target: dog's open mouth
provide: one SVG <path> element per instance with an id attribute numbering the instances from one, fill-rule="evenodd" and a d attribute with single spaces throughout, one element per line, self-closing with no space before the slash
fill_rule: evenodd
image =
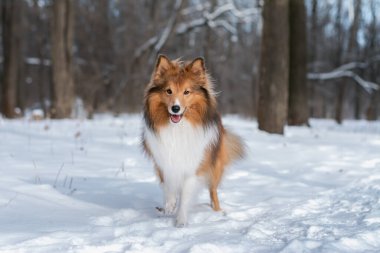
<path id="1" fill-rule="evenodd" d="M 180 122 L 182 118 L 182 114 L 180 115 L 170 114 L 170 118 L 173 123 L 178 123 Z"/>

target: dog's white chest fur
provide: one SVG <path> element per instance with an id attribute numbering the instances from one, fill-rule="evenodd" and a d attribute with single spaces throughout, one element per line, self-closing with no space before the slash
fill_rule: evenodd
<path id="1" fill-rule="evenodd" d="M 159 129 L 158 133 L 155 133 L 145 127 L 144 136 L 155 161 L 162 171 L 163 173 L 165 184 L 170 184 L 172 187 L 177 188 L 181 185 L 186 178 L 195 174 L 201 163 L 205 155 L 205 151 L 208 146 L 217 140 L 218 135 L 217 126 L 206 128 L 200 127 L 195 127 L 189 122 L 184 119 L 182 121 L 176 124 L 170 124 L 167 126 Z"/>

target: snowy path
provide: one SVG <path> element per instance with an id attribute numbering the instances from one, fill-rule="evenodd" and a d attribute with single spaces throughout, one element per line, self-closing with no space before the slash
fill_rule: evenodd
<path id="1" fill-rule="evenodd" d="M 231 116 L 224 118 L 225 124 L 244 138 L 249 148 L 248 158 L 236 164 L 228 171 L 220 191 L 220 200 L 225 213 L 214 213 L 209 206 L 207 192 L 203 191 L 191 216 L 188 227 L 181 229 L 175 228 L 171 217 L 158 217 L 154 207 L 161 205 L 162 194 L 150 162 L 142 154 L 139 146 L 140 116 L 132 115 L 116 119 L 106 116 L 100 116 L 93 121 L 81 121 L 75 120 L 32 122 L 26 120 L 0 121 L 0 252 L 223 252 L 380 252 L 380 122 L 373 123 L 348 121 L 341 127 L 330 121 L 312 120 L 312 128 L 287 127 L 285 136 L 270 135 L 258 130 L 255 122 Z"/>

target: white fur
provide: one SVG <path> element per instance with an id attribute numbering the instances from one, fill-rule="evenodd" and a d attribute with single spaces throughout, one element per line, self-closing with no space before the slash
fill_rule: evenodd
<path id="1" fill-rule="evenodd" d="M 186 222 L 188 209 L 198 186 L 202 180 L 196 176 L 196 172 L 200 165 L 205 155 L 205 149 L 218 139 L 218 130 L 217 126 L 212 126 L 206 129 L 200 126 L 195 128 L 190 122 L 183 118 L 179 123 L 174 123 L 170 122 L 167 126 L 159 129 L 156 133 L 145 127 L 144 132 L 144 137 L 155 161 L 162 171 L 164 179 L 165 207 L 165 213 L 173 213 L 175 208 L 176 198 L 180 194 L 180 205 L 177 217 L 177 225 L 184 225 Z"/>
<path id="2" fill-rule="evenodd" d="M 186 223 L 187 221 L 188 211 L 194 199 L 198 189 L 200 188 L 201 181 L 198 177 L 194 175 L 187 178 L 184 182 L 181 193 L 181 200 L 178 212 L 176 219 L 176 226 L 179 227 L 183 227 Z"/>

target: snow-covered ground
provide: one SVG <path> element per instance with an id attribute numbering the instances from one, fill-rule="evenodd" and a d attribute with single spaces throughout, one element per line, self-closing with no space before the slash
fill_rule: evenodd
<path id="1" fill-rule="evenodd" d="M 0 252 L 208 252 L 380 252 L 380 122 L 347 121 L 341 126 L 327 120 L 311 120 L 312 127 L 287 127 L 285 136 L 271 135 L 257 130 L 257 122 L 233 116 L 224 117 L 224 124 L 243 137 L 249 149 L 248 157 L 230 168 L 219 191 L 223 212 L 216 213 L 211 210 L 207 192 L 203 191 L 190 217 L 188 228 L 174 228 L 172 217 L 160 217 L 155 210 L 155 206 L 161 206 L 162 194 L 150 162 L 144 157 L 139 146 L 141 121 L 140 115 L 131 115 L 115 118 L 103 115 L 92 121 L 82 120 L 68 120 L 56 121 L 0 120 Z"/>

